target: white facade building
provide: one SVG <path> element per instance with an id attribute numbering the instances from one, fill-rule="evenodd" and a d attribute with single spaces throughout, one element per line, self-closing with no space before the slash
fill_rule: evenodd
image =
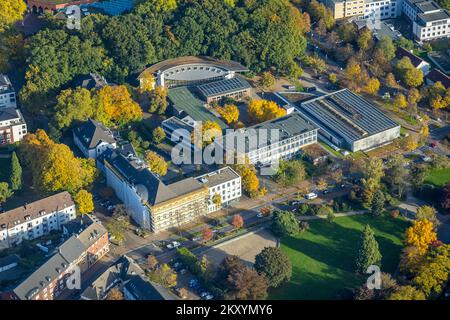
<path id="1" fill-rule="evenodd" d="M 233 202 L 239 201 L 242 194 L 241 177 L 230 167 L 225 167 L 215 171 L 195 178 L 202 183 L 207 185 L 209 190 L 208 209 L 208 213 L 214 212 L 219 210 L 223 207 L 228 205 Z M 217 193 L 221 198 L 221 205 L 214 203 L 213 199 Z"/>
<path id="2" fill-rule="evenodd" d="M 395 18 L 401 15 L 402 5 L 401 0 L 366 0 L 364 7 L 364 18 L 380 19 L 381 20 L 386 19 L 390 19 Z"/>
<path id="3" fill-rule="evenodd" d="M 73 130 L 73 136 L 75 145 L 80 149 L 86 158 L 91 158 L 95 159 L 104 152 L 108 149 L 112 149 L 116 148 L 117 144 L 115 139 L 111 131 L 107 128 L 100 122 L 89 119 L 87 122 Z"/>
<path id="4" fill-rule="evenodd" d="M 27 126 L 23 117 L 21 113 L 18 109 L 12 108 L 0 108 L 0 145 L 5 144 L 10 144 L 21 141 L 27 133 Z"/>
<path id="5" fill-rule="evenodd" d="M 0 74 L 0 109 L 5 108 L 16 108 L 17 106 L 16 101 L 16 97 L 14 89 L 9 79 L 6 75 L 2 74 Z"/>
<path id="6" fill-rule="evenodd" d="M 411 21 L 415 38 L 420 41 L 427 41 L 442 38 L 446 38 L 450 37 L 450 15 L 447 10 L 441 8 L 436 2 L 429 0 L 403 0 L 403 14 Z"/>
<path id="7" fill-rule="evenodd" d="M 0 248 L 7 248 L 21 243 L 23 239 L 30 240 L 35 239 L 48 234 L 53 230 L 62 230 L 62 225 L 76 218 L 76 208 L 72 198 L 68 192 L 63 192 L 54 195 L 14 209 L 0 214 Z"/>

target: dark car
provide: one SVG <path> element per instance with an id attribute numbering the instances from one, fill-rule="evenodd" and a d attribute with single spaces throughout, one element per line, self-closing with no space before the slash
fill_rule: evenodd
<path id="1" fill-rule="evenodd" d="M 331 191 L 327 190 L 324 190 L 323 193 L 325 195 L 329 193 Z"/>

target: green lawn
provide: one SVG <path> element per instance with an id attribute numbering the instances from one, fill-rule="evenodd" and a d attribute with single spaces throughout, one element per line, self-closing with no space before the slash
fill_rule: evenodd
<path id="1" fill-rule="evenodd" d="M 425 182 L 434 185 L 438 187 L 442 187 L 443 186 L 448 182 L 450 181 L 450 168 L 446 168 L 448 169 L 432 169 L 428 170 L 428 173 Z"/>
<path id="2" fill-rule="evenodd" d="M 306 232 L 295 237 L 283 238 L 281 246 L 282 250 L 288 254 L 293 266 L 293 275 L 290 282 L 270 292 L 269 298 L 274 299 L 335 299 L 342 289 L 359 287 L 363 282 L 365 277 L 356 275 L 353 270 L 357 246 L 361 231 L 366 224 L 370 224 L 374 230 L 383 256 L 381 270 L 392 273 L 396 270 L 402 246 L 403 233 L 409 224 L 404 220 L 387 217 L 373 218 L 369 215 L 336 218 L 332 224 L 324 220 L 310 221 L 310 229 Z"/>

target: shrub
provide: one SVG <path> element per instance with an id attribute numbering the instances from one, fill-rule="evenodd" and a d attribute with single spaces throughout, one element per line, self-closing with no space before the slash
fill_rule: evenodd
<path id="1" fill-rule="evenodd" d="M 391 217 L 395 219 L 395 218 L 399 217 L 400 213 L 399 210 L 393 210 L 393 212 L 392 210 L 390 214 L 391 216 Z"/>

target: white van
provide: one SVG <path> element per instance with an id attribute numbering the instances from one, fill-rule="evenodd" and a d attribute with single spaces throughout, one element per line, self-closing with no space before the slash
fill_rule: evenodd
<path id="1" fill-rule="evenodd" d="M 311 200 L 317 198 L 318 196 L 316 193 L 312 192 L 305 195 L 305 197 L 306 199 Z"/>

